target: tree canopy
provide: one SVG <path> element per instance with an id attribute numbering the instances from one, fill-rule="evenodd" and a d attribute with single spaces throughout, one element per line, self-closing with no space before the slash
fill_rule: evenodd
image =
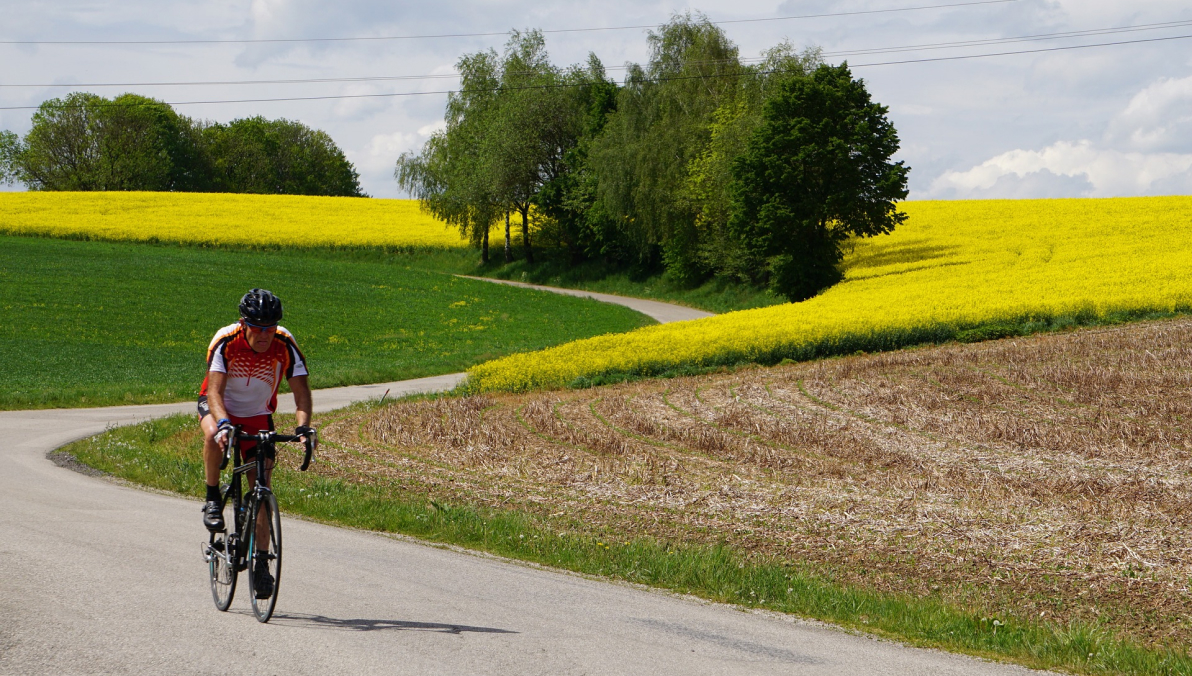
<path id="1" fill-rule="evenodd" d="M 513 31 L 503 54 L 490 50 L 464 56 L 457 65 L 462 77 L 461 89 L 448 98 L 445 130 L 431 137 L 420 153 L 403 155 L 396 168 L 397 181 L 432 213 L 458 226 L 487 252 L 487 232 L 504 217 L 508 258 L 509 214 L 520 214 L 525 257 L 532 262 L 531 236 L 565 248 L 573 261 L 596 258 L 649 271 L 660 270 L 681 283 L 695 284 L 714 276 L 769 287 L 795 300 L 805 298 L 838 279 L 841 247 L 846 238 L 884 233 L 902 221 L 893 204 L 906 196 L 906 166 L 889 162 L 899 143 L 883 107 L 871 101 L 862 81 L 852 79 L 846 66 L 826 67 L 817 48 L 798 52 L 786 42 L 763 52 L 757 63 L 748 64 L 722 30 L 701 14 L 680 14 L 648 35 L 651 56 L 645 65 L 630 64 L 623 86 L 610 80 L 598 58 L 591 54 L 587 63 L 559 69 L 549 61 L 541 31 Z"/>
<path id="2" fill-rule="evenodd" d="M 851 236 L 871 236 L 888 232 L 905 219 L 894 204 L 907 196 L 907 166 L 890 160 L 899 147 L 897 132 L 886 117 L 887 108 L 873 102 L 862 81 L 853 79 L 846 63 L 836 67 L 822 65 L 811 75 L 785 78 L 765 104 L 761 122 L 733 167 L 731 229 L 747 248 L 766 261 L 766 271 L 771 288 L 795 301 L 807 298 L 840 279 L 841 244 Z"/>
<path id="3" fill-rule="evenodd" d="M 328 135 L 291 120 L 240 119 L 225 125 L 194 120 L 178 114 L 166 103 L 134 94 L 123 94 L 110 100 L 94 94 L 77 92 L 43 102 L 34 114 L 32 128 L 23 139 L 7 131 L 0 140 L 0 179 L 20 182 L 33 190 L 123 190 L 248 192 L 281 194 L 362 195 L 355 170 Z"/>

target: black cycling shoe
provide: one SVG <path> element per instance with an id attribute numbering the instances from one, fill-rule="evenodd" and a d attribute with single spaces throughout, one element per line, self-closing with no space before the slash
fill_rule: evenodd
<path id="1" fill-rule="evenodd" d="M 254 573 L 253 583 L 256 599 L 267 599 L 272 596 L 274 588 L 274 579 L 268 570 L 268 559 L 258 559 Z"/>
<path id="2" fill-rule="evenodd" d="M 216 501 L 207 501 L 203 508 L 203 521 L 204 525 L 209 531 L 214 532 L 224 531 L 225 527 L 222 511 L 222 505 Z"/>

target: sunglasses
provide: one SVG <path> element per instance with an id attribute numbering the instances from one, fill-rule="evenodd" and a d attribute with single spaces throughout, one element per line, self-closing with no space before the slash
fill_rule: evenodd
<path id="1" fill-rule="evenodd" d="M 265 332 L 272 331 L 276 330 L 277 326 L 275 323 L 274 325 L 262 326 L 256 325 L 245 321 L 246 326 L 255 330 Z"/>

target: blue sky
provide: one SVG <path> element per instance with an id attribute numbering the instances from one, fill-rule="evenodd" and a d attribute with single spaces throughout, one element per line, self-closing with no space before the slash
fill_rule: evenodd
<path id="1" fill-rule="evenodd" d="M 376 0 L 222 0 L 200 3 L 171 0 L 108 2 L 73 0 L 39 3 L 0 1 L 0 40 L 158 40 L 315 38 L 505 32 L 513 28 L 557 29 L 659 24 L 678 11 L 701 10 L 714 21 L 765 20 L 723 24 L 746 58 L 787 39 L 798 47 L 819 46 L 827 53 L 994 39 L 1186 21 L 1185 26 L 1055 40 L 847 56 L 877 101 L 887 105 L 903 142 L 899 157 L 911 166 L 911 199 L 1055 197 L 1192 194 L 1192 38 L 962 60 L 875 66 L 870 63 L 1192 35 L 1192 6 L 1185 1 L 1019 0 L 964 7 L 774 21 L 783 16 L 880 10 L 957 3 L 965 0 L 788 0 L 773 2 L 715 0 L 698 4 L 613 0 L 602 2 L 383 2 Z M 142 83 L 422 75 L 450 75 L 459 55 L 504 44 L 503 35 L 480 37 L 316 43 L 104 45 L 0 45 L 0 84 Z M 185 115 L 221 121 L 253 115 L 292 118 L 329 132 L 356 165 L 367 193 L 379 197 L 399 197 L 391 171 L 400 152 L 417 149 L 441 120 L 445 94 L 400 97 L 177 106 Z M 447 90 L 456 82 L 448 78 L 378 82 L 251 85 L 86 87 L 105 96 L 132 91 L 171 102 Z M 645 29 L 547 34 L 549 54 L 560 66 L 581 61 L 594 51 L 618 79 L 625 64 L 648 58 Z M 2 86 L 0 107 L 34 106 L 71 88 Z M 22 133 L 29 129 L 31 110 L 0 110 L 0 128 Z"/>

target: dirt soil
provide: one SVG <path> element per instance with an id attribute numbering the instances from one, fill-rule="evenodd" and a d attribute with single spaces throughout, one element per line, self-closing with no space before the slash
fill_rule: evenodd
<path id="1" fill-rule="evenodd" d="M 967 345 L 951 345 L 671 380 L 646 381 L 587 390 L 405 402 L 339 419 L 324 428 L 326 469 L 356 481 L 383 481 L 439 499 L 524 510 L 560 527 L 691 542 L 725 542 L 753 553 L 803 565 L 840 582 L 875 590 L 941 598 L 993 615 L 1100 622 L 1147 644 L 1192 645 L 1192 319 L 1183 319 Z"/>

